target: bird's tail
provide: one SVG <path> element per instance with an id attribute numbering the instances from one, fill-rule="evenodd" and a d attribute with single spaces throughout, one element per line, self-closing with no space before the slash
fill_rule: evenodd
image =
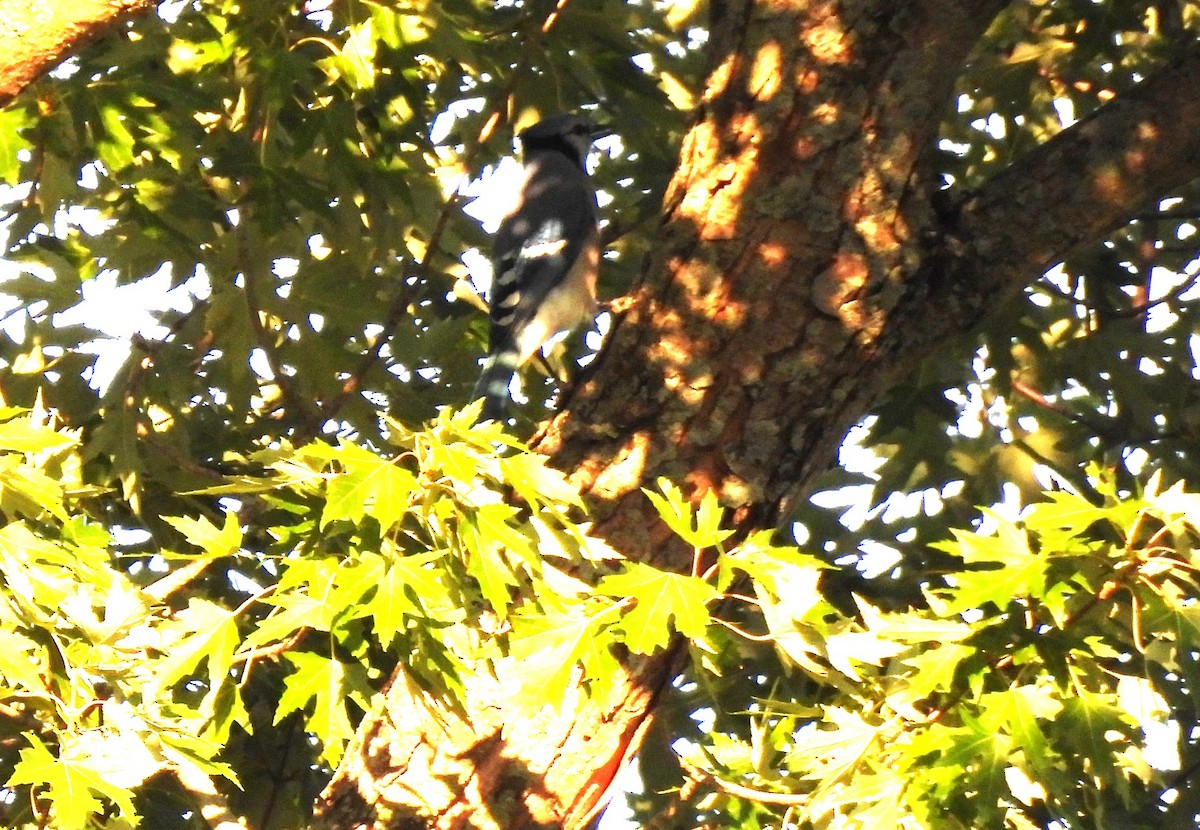
<path id="1" fill-rule="evenodd" d="M 519 361 L 519 355 L 515 349 L 504 349 L 487 356 L 480 377 L 471 395 L 471 399 L 484 398 L 484 403 L 480 420 L 502 421 L 505 416 L 509 394 L 509 387 Z"/>

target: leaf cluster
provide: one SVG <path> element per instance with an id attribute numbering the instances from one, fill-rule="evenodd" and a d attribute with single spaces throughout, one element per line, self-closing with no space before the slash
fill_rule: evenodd
<path id="1" fill-rule="evenodd" d="M 581 670 L 590 688 L 603 690 L 614 675 L 619 647 L 646 654 L 664 648 L 675 631 L 702 638 L 719 589 L 700 577 L 664 573 L 620 558 L 588 533 L 577 494 L 560 475 L 493 424 L 473 426 L 478 410 L 457 413 L 447 410 L 426 429 L 414 431 L 389 420 L 388 451 L 381 455 L 349 441 L 261 451 L 248 460 L 262 470 L 209 488 L 206 495 L 224 498 L 224 515 L 163 517 L 185 543 L 185 551 L 162 549 L 131 567 L 107 530 L 84 517 L 92 493 L 67 490 L 78 440 L 19 412 L 0 426 L 7 463 L 0 472 L 0 507 L 9 518 L 0 529 L 0 611 L 2 718 L 9 735 L 5 780 L 22 809 L 6 817 L 15 826 L 30 821 L 71 828 L 139 820 L 137 797 L 147 783 L 170 779 L 175 789 L 217 792 L 237 804 L 239 791 L 279 788 L 279 769 L 259 769 L 251 741 L 276 739 L 328 776 L 381 685 L 396 669 L 427 694 L 433 708 L 458 706 L 465 677 L 485 666 L 516 665 L 529 715 L 562 701 Z M 302 821 L 310 786 L 287 796 L 297 801 L 261 822 Z M 717 533 L 718 512 L 711 497 L 693 534 L 698 543 Z M 676 509 L 684 510 L 678 491 L 668 491 Z M 223 589 L 199 589 L 216 577 Z"/>
<path id="2" fill-rule="evenodd" d="M 5 522 L 0 529 L 0 638 L 9 788 L 45 822 L 64 827 L 136 821 L 148 784 L 165 779 L 194 797 L 197 776 L 226 793 L 260 774 L 238 743 L 293 729 L 310 736 L 311 764 L 335 766 L 359 719 L 393 669 L 427 692 L 431 707 L 456 707 L 465 677 L 484 666 L 518 679 L 526 717 L 567 700 L 574 684 L 604 695 L 624 652 L 652 654 L 684 639 L 694 653 L 693 669 L 669 708 L 695 713 L 705 703 L 721 714 L 707 729 L 692 729 L 680 768 L 708 797 L 676 800 L 671 809 L 736 826 L 784 811 L 803 826 L 883 822 L 889 826 L 1088 826 L 1098 818 L 1114 827 L 1149 822 L 1191 783 L 1170 773 L 1191 763 L 1185 736 L 1198 721 L 1191 695 L 1200 637 L 1194 606 L 1200 495 L 1153 480 L 1141 497 L 1121 497 L 1109 481 L 1103 505 L 1060 491 L 1016 522 L 992 515 L 988 530 L 959 531 L 938 546 L 951 565 L 924 585 L 924 606 L 886 611 L 861 598 L 849 615 L 822 594 L 826 563 L 757 534 L 734 545 L 712 493 L 693 505 L 668 481 L 647 494 L 663 522 L 696 552 L 691 573 L 671 573 L 623 560 L 590 534 L 578 497 L 563 477 L 471 410 L 444 413 L 422 431 L 391 422 L 383 455 L 347 441 L 259 452 L 260 475 L 232 478 L 209 491 L 227 500 L 223 518 L 168 517 L 190 552 L 159 551 L 147 574 L 123 564 L 111 535 L 82 513 L 91 494 L 70 488 L 78 442 L 34 413 L 12 411 L 3 425 Z M 232 589 L 205 595 L 188 587 L 219 568 Z M 1178 737 L 1148 754 L 1152 735 L 1171 723 Z"/>
<path id="3" fill-rule="evenodd" d="M 1015 523 L 993 515 L 988 530 L 960 531 L 939 546 L 953 565 L 925 585 L 925 606 L 901 611 L 882 610 L 859 597 L 854 614 L 845 615 L 821 595 L 817 560 L 775 559 L 768 568 L 752 567 L 754 593 L 740 623 L 757 625 L 763 635 L 738 634 L 705 660 L 718 676 L 694 675 L 680 690 L 691 712 L 706 697 L 719 713 L 710 728 L 693 732 L 680 769 L 690 801 L 647 797 L 640 807 L 648 812 L 670 810 L 687 826 L 765 826 L 777 817 L 794 827 L 1148 827 L 1194 809 L 1190 741 L 1196 710 L 1189 691 L 1196 681 L 1196 561 L 1200 500 L 1180 485 L 1161 491 L 1156 478 L 1142 496 L 1117 499 L 1113 490 L 1099 507 L 1077 495 L 1056 491 Z M 757 693 L 724 676 L 743 677 L 748 671 L 762 673 Z M 644 770 L 649 779 L 662 784 L 663 773 Z"/>

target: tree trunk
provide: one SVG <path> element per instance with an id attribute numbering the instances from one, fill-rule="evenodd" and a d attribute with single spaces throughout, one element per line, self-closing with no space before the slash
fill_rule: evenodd
<path id="1" fill-rule="evenodd" d="M 713 2 L 711 75 L 667 199 L 660 245 L 598 360 L 536 442 L 590 499 L 598 533 L 629 558 L 677 568 L 690 563 L 690 552 L 674 546 L 638 487 L 666 475 L 695 497 L 716 490 L 739 532 L 777 526 L 796 497 L 831 463 L 845 431 L 932 346 L 970 326 L 1073 249 L 1120 224 L 1145 202 L 1200 174 L 1200 100 L 1180 100 L 1177 90 L 1200 88 L 1200 48 L 1030 154 L 952 210 L 936 211 L 930 161 L 941 121 L 966 54 L 1007 0 L 753 2 Z M 477 679 L 465 721 L 422 700 L 397 676 L 382 711 L 367 717 L 318 810 L 318 828 L 584 828 L 601 806 L 615 770 L 634 752 L 659 694 L 675 674 L 676 653 L 628 660 L 619 693 L 604 701 L 580 696 L 533 724 L 506 720 L 503 680 Z"/>
<path id="2" fill-rule="evenodd" d="M 0 57 L 0 106 L 4 106 L 29 84 L 84 46 L 105 34 L 127 19 L 155 8 L 160 0 L 73 0 L 69 2 L 48 3 L 25 0 L 0 0 L 0 40 L 6 47 Z"/>

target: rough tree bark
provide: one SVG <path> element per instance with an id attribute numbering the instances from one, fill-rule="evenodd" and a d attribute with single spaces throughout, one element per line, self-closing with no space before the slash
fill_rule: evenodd
<path id="1" fill-rule="evenodd" d="M 161 0 L 76 0 L 58 3 L 32 2 L 28 0 L 0 0 L 0 40 L 6 47 L 0 54 L 0 106 L 4 106 L 29 84 L 79 50 L 130 18 L 155 8 Z"/>
<path id="2" fill-rule="evenodd" d="M 1200 175 L 1200 101 L 1177 90 L 1200 88 L 1200 49 L 1194 49 L 1141 86 L 1032 152 L 952 209 L 934 209 L 936 182 L 926 175 L 938 128 L 966 54 L 1007 0 L 825 0 L 758 2 L 713 2 L 712 73 L 667 199 L 660 245 L 601 356 L 536 443 L 589 497 L 599 533 L 628 557 L 670 567 L 683 562 L 638 487 L 664 474 L 697 496 L 714 489 L 740 531 L 776 526 L 791 502 L 832 462 L 843 434 L 932 345 L 966 329 L 1073 249 L 1117 226 L 1148 201 Z M 594 815 L 617 768 L 634 751 L 660 691 L 674 674 L 674 654 L 628 661 L 624 684 L 610 700 L 577 698 L 537 723 L 506 722 L 503 681 L 482 679 L 473 690 L 468 721 L 443 711 L 437 715 L 397 677 L 382 711 L 368 717 L 318 808 L 318 828 L 583 828 Z"/>

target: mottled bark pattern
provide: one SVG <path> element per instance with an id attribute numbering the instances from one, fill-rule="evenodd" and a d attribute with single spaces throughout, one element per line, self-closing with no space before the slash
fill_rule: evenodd
<path id="1" fill-rule="evenodd" d="M 699 492 L 714 487 L 742 521 L 770 526 L 797 487 L 830 464 L 844 431 L 882 391 L 880 338 L 922 259 L 922 239 L 937 232 L 929 185 L 920 175 L 962 61 L 992 16 L 953 2 L 721 3 L 715 58 L 700 121 L 688 137 L 669 201 L 665 240 L 631 311 L 620 323 L 591 380 L 575 395 L 542 444 L 582 487 L 622 514 L 639 498 L 635 485 L 657 474 L 687 479 Z M 607 362 L 631 363 L 651 369 L 608 373 Z"/>
<path id="2" fill-rule="evenodd" d="M 1042 267 L 1118 223 L 1147 199 L 1200 174 L 1200 101 L 1175 101 L 1165 110 L 1179 125 L 1161 123 L 1161 92 L 1130 96 L 1124 111 L 1110 107 L 1036 151 L 945 218 L 932 209 L 933 182 L 923 174 L 963 59 L 1005 0 L 798 0 L 714 2 L 712 72 L 666 203 L 660 246 L 598 361 L 536 443 L 590 497 L 600 534 L 629 558 L 680 567 L 690 554 L 675 547 L 638 489 L 660 475 L 685 484 L 693 495 L 716 490 L 740 531 L 775 526 L 796 494 L 832 463 L 843 433 L 939 338 L 963 332 L 994 304 L 1040 275 Z M 672 678 L 672 656 L 630 661 L 622 690 L 609 700 L 568 700 L 557 715 L 534 724 L 506 720 L 503 685 L 479 680 L 468 723 L 442 712 L 439 722 L 398 682 L 384 712 L 367 719 L 345 765 L 327 791 L 318 827 L 445 828 L 583 827 L 649 719 L 659 689 Z M 1199 51 L 1166 71 L 1176 89 L 1198 89 Z M 1037 201 L 1038 229 L 1030 229 L 1031 201 Z"/>

